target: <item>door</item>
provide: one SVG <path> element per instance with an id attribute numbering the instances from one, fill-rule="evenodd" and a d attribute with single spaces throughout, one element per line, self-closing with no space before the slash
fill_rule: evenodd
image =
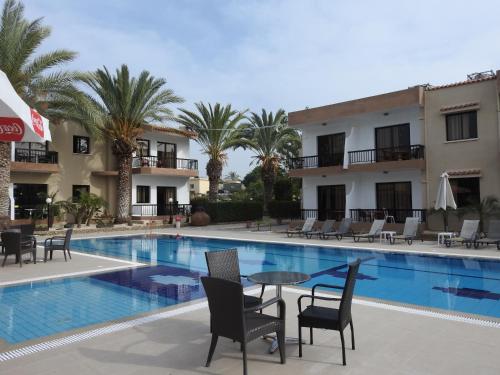
<path id="1" fill-rule="evenodd" d="M 376 161 L 408 160 L 410 157 L 410 124 L 403 124 L 377 128 L 375 129 L 376 149 Z"/>
<path id="2" fill-rule="evenodd" d="M 158 167 L 167 168 L 176 168 L 176 144 L 167 143 L 163 142 L 158 142 L 157 149 Z"/>
<path id="3" fill-rule="evenodd" d="M 176 207 L 178 206 L 177 202 L 176 193 L 176 187 L 165 187 L 157 186 L 157 215 L 160 216 L 168 215 L 172 215 L 176 213 Z"/>
<path id="4" fill-rule="evenodd" d="M 412 205 L 412 199 L 411 182 L 396 182 L 392 183 L 376 183 L 377 209 L 382 211 L 386 210 L 388 215 L 394 216 L 395 221 L 400 223 L 405 222 L 405 218 L 408 217 L 413 216 Z"/>
<path id="5" fill-rule="evenodd" d="M 339 165 L 343 164 L 344 151 L 345 137 L 345 133 L 336 133 L 338 134 L 333 134 L 321 136 L 317 136 L 318 163 L 318 167 L 322 167 Z"/>
<path id="6" fill-rule="evenodd" d="M 46 204 L 47 192 L 48 192 L 46 184 L 14 184 L 14 203 L 15 219 L 21 219 L 33 217 L 40 218 L 43 214 Z"/>
<path id="7" fill-rule="evenodd" d="M 321 220 L 331 219 L 340 220 L 345 217 L 345 201 L 346 203 L 345 185 L 330 185 L 326 186 L 317 186 L 318 212 L 318 219 Z"/>

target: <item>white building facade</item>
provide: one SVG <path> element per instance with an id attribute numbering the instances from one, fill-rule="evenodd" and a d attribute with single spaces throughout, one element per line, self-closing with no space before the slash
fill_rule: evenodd
<path id="1" fill-rule="evenodd" d="M 302 178 L 303 209 L 306 216 L 314 216 L 321 219 L 351 217 L 355 220 L 370 220 L 392 216 L 395 221 L 403 221 L 406 216 L 417 216 L 423 219 L 426 199 L 423 103 L 423 88 L 415 87 L 406 90 L 290 113 L 289 124 L 302 132 L 302 157 L 290 160 L 289 167 L 289 176 Z"/>

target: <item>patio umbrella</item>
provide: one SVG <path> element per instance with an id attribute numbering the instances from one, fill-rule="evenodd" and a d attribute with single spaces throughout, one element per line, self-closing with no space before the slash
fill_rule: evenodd
<path id="1" fill-rule="evenodd" d="M 49 121 L 40 115 L 37 111 L 26 104 L 16 92 L 5 73 L 0 70 L 0 141 L 9 142 L 9 141 L 16 142 L 39 142 L 50 141 L 51 137 L 49 127 Z"/>
<path id="2" fill-rule="evenodd" d="M 436 200 L 434 208 L 437 210 L 441 209 L 446 211 L 448 207 L 455 209 L 457 208 L 457 206 L 453 196 L 453 194 L 449 180 L 449 175 L 445 172 L 440 175 L 440 183 L 438 189 Z M 447 219 L 447 213 L 444 211 L 443 215 L 445 223 L 445 230 L 448 230 Z"/>

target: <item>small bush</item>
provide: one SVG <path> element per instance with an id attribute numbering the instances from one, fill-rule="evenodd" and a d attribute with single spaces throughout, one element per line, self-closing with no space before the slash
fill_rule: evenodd
<path id="1" fill-rule="evenodd" d="M 202 209 L 210 216 L 211 222 L 217 223 L 226 222 L 247 221 L 261 219 L 263 215 L 263 210 L 261 202 L 240 201 L 210 202 L 204 199 L 194 199 L 191 201 L 192 209 L 192 213 Z"/>
<path id="2" fill-rule="evenodd" d="M 268 208 L 269 216 L 273 218 L 281 219 L 286 218 L 300 218 L 301 216 L 300 206 L 300 202 L 296 201 L 283 201 L 273 200 L 268 203 Z"/>

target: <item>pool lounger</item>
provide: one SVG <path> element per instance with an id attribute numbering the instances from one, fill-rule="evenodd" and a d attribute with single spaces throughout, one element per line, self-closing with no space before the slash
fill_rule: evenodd
<path id="1" fill-rule="evenodd" d="M 376 237 L 380 236 L 380 234 L 383 229 L 384 223 L 385 225 L 385 220 L 381 219 L 382 220 L 374 220 L 374 221 L 369 232 L 368 233 L 360 234 L 353 234 L 354 242 L 359 242 L 361 238 L 362 239 L 368 239 L 369 242 L 373 242 L 375 238 Z"/>
<path id="2" fill-rule="evenodd" d="M 418 218 L 411 217 L 407 217 L 405 223 L 403 231 L 403 233 L 399 235 L 395 235 L 390 237 L 390 242 L 391 244 L 395 244 L 396 240 L 399 240 L 406 241 L 410 246 L 415 238 L 416 238 L 418 229 L 419 222 Z"/>
<path id="3" fill-rule="evenodd" d="M 477 237 L 479 225 L 479 220 L 464 220 L 461 231 L 459 236 L 445 239 L 445 244 L 447 248 L 451 247 L 453 243 L 458 242 L 462 244 L 465 244 L 467 248 L 471 248 L 473 244 L 477 241 Z"/>
<path id="4" fill-rule="evenodd" d="M 328 233 L 323 233 L 321 237 L 323 239 L 328 239 L 331 237 L 335 237 L 339 240 L 340 240 L 345 236 L 352 236 L 352 232 L 351 228 L 352 220 L 351 218 L 343 218 L 337 231 L 327 232 Z"/>
<path id="5" fill-rule="evenodd" d="M 333 227 L 335 223 L 335 220 L 327 220 L 323 222 L 322 227 L 318 230 L 312 230 L 308 232 L 305 232 L 306 238 L 311 239 L 313 235 L 317 235 L 319 239 L 320 237 L 321 239 L 322 235 L 333 230 Z"/>
<path id="6" fill-rule="evenodd" d="M 497 250 L 500 250 L 500 220 L 490 220 L 486 238 L 481 238 L 477 240 L 474 242 L 474 246 L 476 249 L 481 245 L 485 245 L 487 246 L 493 244 L 497 246 Z"/>
<path id="7" fill-rule="evenodd" d="M 303 229 L 293 230 L 287 230 L 286 234 L 287 234 L 288 237 L 292 237 L 296 235 L 302 236 L 308 232 L 311 232 L 314 225 L 316 221 L 316 219 L 312 218 L 307 218 L 305 222 L 302 228 Z"/>

